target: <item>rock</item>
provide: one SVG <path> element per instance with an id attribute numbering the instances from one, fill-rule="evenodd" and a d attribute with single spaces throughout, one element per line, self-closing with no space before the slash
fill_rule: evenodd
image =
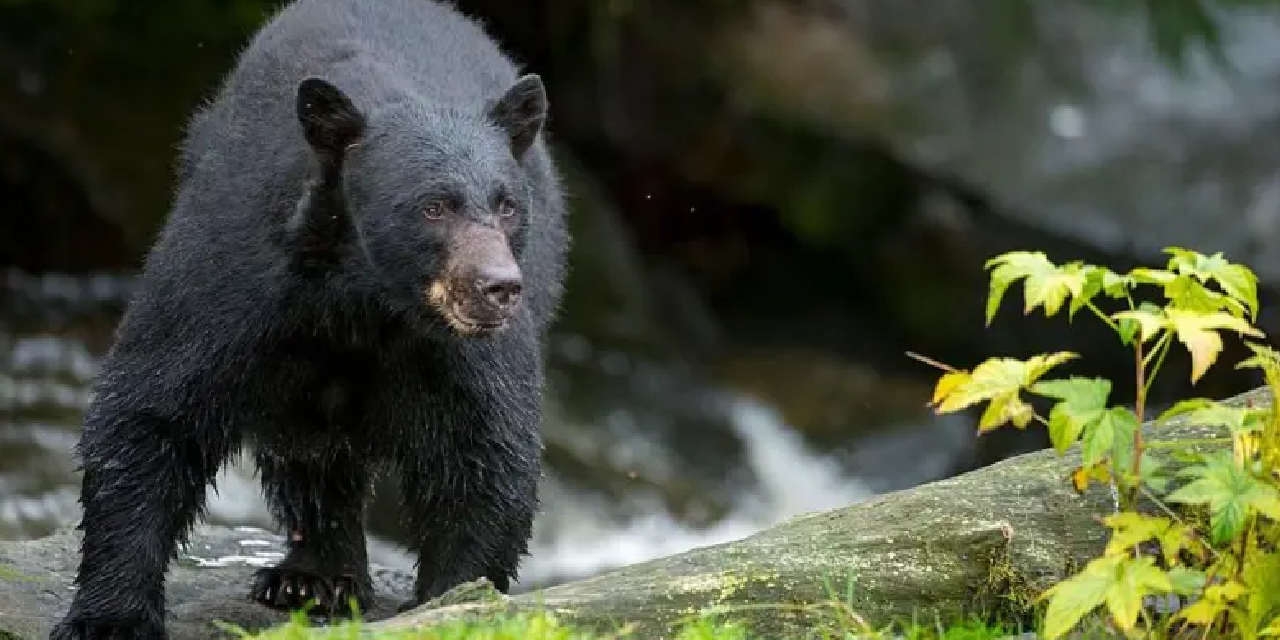
<path id="1" fill-rule="evenodd" d="M 688 615 L 712 606 L 739 607 L 731 613 L 765 637 L 788 637 L 821 624 L 814 611 L 801 606 L 829 600 L 832 587 L 841 595 L 852 578 L 852 608 L 876 626 L 904 616 L 948 620 L 980 609 L 1012 623 L 1030 623 L 1034 596 L 1101 551 L 1106 531 L 1094 520 L 1115 508 L 1109 489 L 1095 485 L 1081 496 L 1072 490 L 1068 473 L 1080 462 L 1078 448 L 1061 457 L 1049 450 L 1022 455 L 962 476 L 888 494 L 840 509 L 800 516 L 742 540 L 698 549 L 530 593 L 503 598 L 480 584 L 463 586 L 436 602 L 391 618 L 384 617 L 411 584 L 408 575 L 378 570 L 379 603 L 371 615 L 374 628 L 402 628 L 498 611 L 548 609 L 567 620 L 603 629 L 630 622 L 641 637 L 659 637 Z M 256 532 L 201 527 L 181 562 L 170 572 L 169 589 L 174 640 L 211 637 L 215 618 L 254 629 L 282 620 L 282 616 L 249 603 L 244 592 L 253 565 L 269 560 L 258 550 L 282 540 Z M 68 602 L 76 554 L 76 535 L 64 532 L 41 540 L 0 544 L 0 612 L 0 631 L 24 640 L 41 638 Z M 1148 441 L 1211 438 L 1222 431 L 1175 420 L 1145 425 Z M 1269 405 L 1272 399 L 1266 388 L 1235 396 L 1227 403 Z M 786 616 L 766 605 L 787 605 Z M 223 559 L 219 562 L 199 561 L 194 556 Z"/>
<path id="2" fill-rule="evenodd" d="M 1280 20 L 1272 8 L 1215 3 L 1213 15 L 1220 33 L 1224 67 L 1200 50 L 1191 50 L 1184 70 L 1170 64 L 1152 47 L 1150 17 L 1137 10 L 1125 14 L 1103 3 L 1079 2 L 1008 4 L 950 0 L 829 0 L 817 3 L 756 2 L 743 20 L 721 29 L 722 82 L 732 94 L 781 117 L 877 140 L 910 165 L 957 178 L 1000 204 L 1011 215 L 1045 230 L 1061 232 L 1112 252 L 1155 251 L 1170 244 L 1189 245 L 1249 262 L 1266 281 L 1279 279 L 1280 153 L 1256 141 L 1280 124 Z"/>
<path id="3" fill-rule="evenodd" d="M 215 621 L 231 622 L 247 630 L 259 630 L 285 621 L 288 615 L 267 609 L 248 600 L 248 592 L 254 567 L 277 561 L 285 544 L 285 538 L 256 529 L 198 526 L 179 559 L 172 564 L 166 581 L 169 612 L 170 640 L 207 640 L 220 635 Z M 79 533 L 63 529 L 53 535 L 29 541 L 0 543 L 0 639 L 45 640 L 52 626 L 64 614 L 73 594 L 73 581 L 79 560 Z M 412 594 L 412 576 L 383 567 L 373 566 L 373 578 L 378 595 L 375 607 L 367 613 L 370 620 L 387 617 Z"/>

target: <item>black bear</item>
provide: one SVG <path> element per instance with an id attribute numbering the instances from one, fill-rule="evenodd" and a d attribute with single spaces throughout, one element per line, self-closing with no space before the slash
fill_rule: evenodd
<path id="1" fill-rule="evenodd" d="M 506 592 L 528 548 L 540 475 L 543 372 L 542 343 L 560 302 L 567 247 L 564 198 L 543 133 L 549 103 L 539 75 L 523 74 L 476 22 L 437 0 L 296 0 L 267 21 L 242 53 L 217 94 L 190 121 L 178 162 L 175 199 L 96 379 L 78 450 L 83 470 L 82 555 L 73 602 L 52 639 L 166 638 L 164 579 L 168 564 L 204 507 L 207 488 L 225 461 L 246 446 L 253 451 L 268 503 L 290 540 L 286 557 L 245 589 L 268 607 L 299 608 L 311 601 L 339 616 L 351 598 L 366 608 L 372 597 L 363 526 L 364 503 L 374 475 L 384 469 L 398 472 L 418 562 L 414 605 L 472 578 L 485 577 Z"/>

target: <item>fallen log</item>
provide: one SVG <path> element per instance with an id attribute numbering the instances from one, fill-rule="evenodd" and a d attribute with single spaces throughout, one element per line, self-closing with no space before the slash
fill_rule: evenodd
<path id="1" fill-rule="evenodd" d="M 852 610 L 876 626 L 898 619 L 949 620 L 977 613 L 1012 622 L 1030 622 L 1036 594 L 1102 552 L 1106 532 L 1096 519 L 1114 510 L 1115 502 L 1108 488 L 1095 485 L 1081 495 L 1072 490 L 1068 475 L 1081 462 L 1077 448 L 1061 456 L 1049 450 L 1022 455 L 964 475 L 881 496 L 840 509 L 797 517 L 742 540 L 698 549 L 534 592 L 504 598 L 483 586 L 467 586 L 412 611 L 389 618 L 395 602 L 407 592 L 409 576 L 385 570 L 379 571 L 380 602 L 370 614 L 373 628 L 406 628 L 450 619 L 545 609 L 570 622 L 611 630 L 626 622 L 643 638 L 664 638 L 685 618 L 713 607 L 748 624 L 761 637 L 788 637 L 811 632 L 833 617 L 813 605 L 847 598 Z M 195 567 L 193 556 L 222 557 L 238 536 L 261 539 L 262 535 L 201 527 L 186 560 L 175 565 L 169 579 L 172 638 L 179 640 L 213 637 L 213 619 L 259 629 L 284 619 L 249 602 L 245 596 L 250 566 Z M 68 600 L 76 557 L 76 535 L 66 532 L 40 540 L 0 544 L 0 638 L 43 639 Z M 1174 420 L 1143 425 L 1149 441 L 1200 440 L 1222 435 L 1222 429 Z M 1226 400 L 1229 405 L 1271 406 L 1271 394 L 1263 387 Z"/>

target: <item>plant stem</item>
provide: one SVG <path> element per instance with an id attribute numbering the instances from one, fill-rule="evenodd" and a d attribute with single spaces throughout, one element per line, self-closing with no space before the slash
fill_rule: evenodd
<path id="1" fill-rule="evenodd" d="M 1086 307 L 1090 309 L 1093 313 L 1103 321 L 1114 331 L 1119 332 L 1118 324 L 1111 318 L 1097 307 L 1092 300 L 1087 300 L 1085 303 Z"/>
<path id="2" fill-rule="evenodd" d="M 1147 387 L 1146 372 L 1144 361 L 1143 348 L 1141 339 L 1135 339 L 1136 391 L 1135 408 L 1136 424 L 1133 439 L 1133 457 L 1132 462 L 1133 486 L 1128 488 L 1126 494 L 1127 508 L 1135 508 L 1137 503 L 1137 489 L 1141 479 L 1140 464 L 1143 447 L 1142 428 L 1144 421 Z"/>
<path id="3" fill-rule="evenodd" d="M 1172 331 L 1166 331 L 1152 353 L 1157 354 L 1154 366 L 1151 367 L 1147 376 L 1146 386 L 1142 393 L 1144 397 L 1149 393 L 1151 385 L 1159 371 L 1168 352 L 1169 352 L 1172 342 Z"/>
<path id="4" fill-rule="evenodd" d="M 1240 579 L 1246 566 L 1247 559 L 1251 540 L 1253 536 L 1253 528 L 1256 521 L 1256 517 L 1251 517 L 1246 523 L 1240 542 L 1239 558 L 1235 568 L 1234 579 Z"/>

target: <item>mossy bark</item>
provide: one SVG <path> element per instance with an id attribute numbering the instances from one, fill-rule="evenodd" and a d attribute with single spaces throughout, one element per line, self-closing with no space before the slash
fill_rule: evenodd
<path id="1" fill-rule="evenodd" d="M 835 511 L 802 516 L 740 541 L 704 548 L 624 568 L 601 576 L 510 598 L 482 598 L 470 603 L 436 604 L 375 624 L 380 627 L 405 627 L 465 615 L 486 615 L 498 610 L 535 610 L 543 607 L 571 621 L 609 629 L 628 622 L 644 637 L 663 637 L 684 617 L 711 607 L 723 607 L 731 617 L 747 622 L 761 637 L 790 637 L 832 618 L 813 606 L 832 599 L 851 600 L 851 609 L 877 626 L 896 619 L 952 619 L 976 613 L 1016 622 L 1030 620 L 1038 593 L 1100 553 L 1105 543 L 1105 530 L 1096 520 L 1116 507 L 1109 488 L 1095 485 L 1081 495 L 1073 490 L 1068 475 L 1081 463 L 1078 448 L 1061 456 L 1050 450 L 1023 455 L 962 476 L 885 495 Z M 1174 420 L 1145 426 L 1150 441 L 1197 440 L 1223 435 L 1219 429 Z M 1227 399 L 1228 404 L 1270 404 L 1271 396 L 1265 388 Z"/>

